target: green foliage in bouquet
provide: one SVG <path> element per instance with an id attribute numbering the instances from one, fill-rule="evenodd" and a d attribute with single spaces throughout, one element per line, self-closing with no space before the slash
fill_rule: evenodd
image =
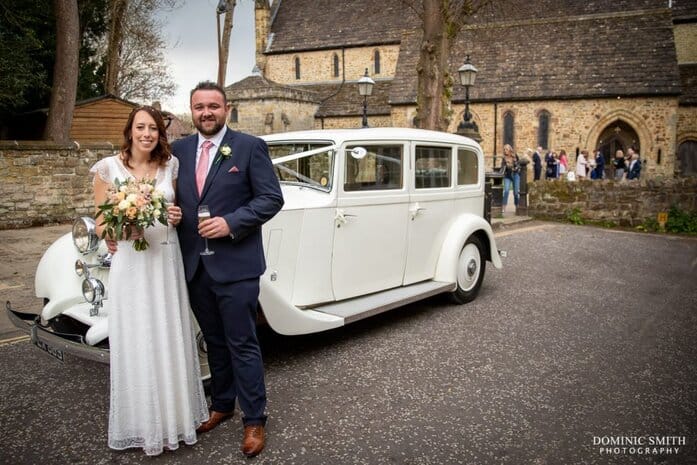
<path id="1" fill-rule="evenodd" d="M 116 179 L 107 191 L 107 199 L 103 204 L 98 206 L 99 211 L 97 216 L 103 218 L 101 225 L 105 226 L 101 238 L 109 237 L 118 240 L 129 240 L 135 231 L 143 231 L 147 228 L 153 226 L 157 220 L 163 225 L 167 225 L 166 201 L 162 192 L 155 189 L 155 180 L 146 179 L 138 180 L 131 178 L 123 181 Z M 144 236 L 133 241 L 133 246 L 136 251 L 144 251 L 150 246 Z"/>

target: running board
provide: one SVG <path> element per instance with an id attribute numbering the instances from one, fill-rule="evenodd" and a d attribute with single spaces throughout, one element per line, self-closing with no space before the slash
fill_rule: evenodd
<path id="1" fill-rule="evenodd" d="M 344 318 L 344 323 L 347 324 L 382 313 L 389 310 L 438 294 L 454 290 L 456 286 L 454 283 L 449 283 L 433 281 L 427 281 L 415 284 L 397 288 L 339 302 L 312 308 L 312 310 Z"/>

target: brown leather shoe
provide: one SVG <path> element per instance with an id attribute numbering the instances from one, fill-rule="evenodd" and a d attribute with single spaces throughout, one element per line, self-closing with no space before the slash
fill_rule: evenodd
<path id="1" fill-rule="evenodd" d="M 196 432 L 199 434 L 205 433 L 213 429 L 221 423 L 227 419 L 232 418 L 234 411 L 226 412 L 219 412 L 211 410 L 209 412 L 209 420 L 203 423 L 197 428 Z"/>
<path id="2" fill-rule="evenodd" d="M 246 457 L 253 457 L 259 454 L 263 449 L 265 445 L 265 433 L 263 425 L 250 425 L 244 427 L 244 435 L 241 447 L 241 450 Z"/>

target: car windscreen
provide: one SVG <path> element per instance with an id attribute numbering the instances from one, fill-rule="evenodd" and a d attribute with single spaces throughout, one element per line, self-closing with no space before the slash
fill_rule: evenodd
<path id="1" fill-rule="evenodd" d="M 269 152 L 273 162 L 275 170 L 280 182 L 310 187 L 325 191 L 331 190 L 333 165 L 336 146 L 329 142 L 289 142 L 268 142 Z"/>

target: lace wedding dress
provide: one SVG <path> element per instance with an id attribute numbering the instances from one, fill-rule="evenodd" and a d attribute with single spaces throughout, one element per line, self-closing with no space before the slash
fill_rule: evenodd
<path id="1" fill-rule="evenodd" d="M 200 376 L 200 370 L 181 254 L 175 230 L 167 231 L 164 225 L 157 223 L 155 227 L 146 228 L 145 235 L 150 247 L 144 251 L 135 251 L 132 241 L 120 241 L 111 265 L 107 297 L 109 329 L 111 385 L 108 443 L 112 449 L 141 448 L 149 455 L 159 455 L 164 449 L 176 449 L 181 440 L 190 445 L 197 441 L 196 428 L 208 418 L 208 410 Z M 106 182 L 113 183 L 115 178 L 122 180 L 132 176 L 117 156 L 98 161 L 91 170 Z M 178 172 L 178 159 L 172 157 L 167 166 L 158 168 L 156 188 L 162 191 L 169 202 L 175 198 L 172 183 Z M 160 244 L 168 237 L 170 244 Z"/>

